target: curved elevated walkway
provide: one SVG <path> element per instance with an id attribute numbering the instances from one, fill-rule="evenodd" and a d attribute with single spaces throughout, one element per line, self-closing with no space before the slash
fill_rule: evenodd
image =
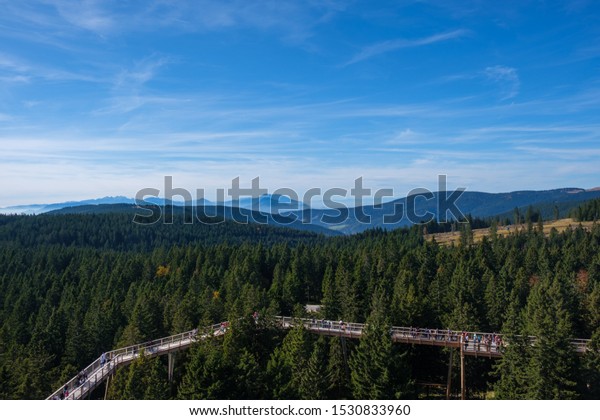
<path id="1" fill-rule="evenodd" d="M 61 394 L 64 399 L 83 399 L 113 374 L 117 368 L 128 365 L 143 353 L 147 357 L 154 357 L 171 353 L 191 347 L 196 341 L 205 339 L 211 336 L 218 336 L 226 333 L 225 323 L 210 325 L 199 333 L 197 329 L 147 342 L 109 351 L 99 357 L 77 375 L 49 396 L 48 400 L 61 399 Z M 417 345 L 437 346 L 460 349 L 462 355 L 480 357 L 502 357 L 502 345 L 497 345 L 495 340 L 488 343 L 484 342 L 486 337 L 494 337 L 502 339 L 500 334 L 477 332 L 467 332 L 469 342 L 463 342 L 463 332 L 447 330 L 405 327 L 391 327 L 390 333 L 394 342 Z M 290 328 L 301 323 L 308 331 L 321 335 L 360 339 L 365 325 L 360 323 L 343 323 L 326 320 L 297 319 L 289 317 L 275 317 L 275 321 L 283 328 Z M 582 339 L 573 339 L 572 344 L 577 355 L 584 355 L 590 340 Z M 472 337 L 481 336 L 482 342 L 478 343 Z M 529 337 L 531 344 L 535 345 L 535 337 Z"/>

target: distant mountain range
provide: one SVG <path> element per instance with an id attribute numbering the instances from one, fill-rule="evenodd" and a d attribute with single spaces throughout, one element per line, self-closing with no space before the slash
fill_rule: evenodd
<path id="1" fill-rule="evenodd" d="M 519 209 L 521 215 L 525 214 L 529 206 L 542 210 L 542 216 L 552 217 L 554 206 L 558 207 L 560 213 L 564 218 L 574 208 L 585 201 L 600 197 L 600 190 L 586 190 L 578 188 L 564 188 L 560 189 L 541 191 L 518 191 L 507 193 L 464 192 L 456 201 L 456 205 L 462 214 L 485 219 L 498 216 L 511 219 L 515 208 Z M 332 224 L 322 223 L 323 215 L 335 215 L 338 210 L 313 210 L 312 215 L 313 223 L 348 234 L 359 233 L 367 229 L 376 228 L 392 229 L 409 226 L 417 222 L 427 220 L 428 214 L 432 215 L 437 220 L 444 220 L 444 216 L 439 214 L 438 203 L 443 201 L 444 195 L 448 196 L 452 192 L 435 192 L 427 199 L 420 197 L 411 196 L 399 199 L 383 204 L 378 208 L 371 206 L 349 209 L 349 214 L 345 221 Z M 399 209 L 404 209 L 404 217 L 392 222 L 383 222 L 386 216 L 402 213 Z M 362 215 L 370 215 L 370 223 L 364 223 L 359 220 Z M 410 220 L 406 214 L 406 208 L 413 208 L 413 216 Z M 451 221 L 452 217 L 449 213 L 446 219 Z"/>
<path id="2" fill-rule="evenodd" d="M 222 216 L 231 220 L 239 213 L 253 221 L 330 234 L 353 234 L 372 228 L 392 229 L 407 226 L 431 217 L 439 218 L 439 203 L 444 201 L 444 196 L 450 196 L 451 192 L 436 192 L 427 197 L 411 196 L 398 199 L 376 206 L 371 205 L 345 209 L 316 209 L 284 196 L 266 195 L 254 198 L 245 197 L 238 201 L 216 203 L 205 200 L 188 204 L 198 207 L 202 214 Z M 522 215 L 530 205 L 541 211 L 542 215 L 547 218 L 551 217 L 554 208 L 558 209 L 563 217 L 572 209 L 578 206 L 581 202 L 600 197 L 600 189 L 563 188 L 543 191 L 518 191 L 507 193 L 464 192 L 454 203 L 463 215 L 469 214 L 474 217 L 485 218 L 499 216 L 510 219 L 515 208 L 519 208 Z M 8 207 L 0 209 L 0 214 L 27 214 L 56 213 L 60 214 L 77 213 L 136 212 L 135 199 L 120 196 L 51 204 L 39 204 Z M 173 203 L 174 208 L 183 208 L 184 203 L 167 201 L 161 198 L 150 198 L 145 201 L 151 205 L 162 206 Z M 406 216 L 409 208 L 414 209 L 412 217 Z M 245 209 L 239 212 L 235 209 Z"/>
<path id="3" fill-rule="evenodd" d="M 182 206 L 185 204 L 196 206 L 216 206 L 235 207 L 247 209 L 251 209 L 264 212 L 271 212 L 282 211 L 287 208 L 300 209 L 309 207 L 304 204 L 285 196 L 275 195 L 264 195 L 259 197 L 244 197 L 239 200 L 221 203 L 217 203 L 204 199 L 196 200 L 191 203 L 187 203 L 182 201 L 173 201 L 162 198 L 152 197 L 145 198 L 145 203 L 161 206 L 168 204 L 172 204 L 176 206 Z M 46 213 L 68 208 L 84 206 L 93 206 L 119 204 L 135 204 L 135 199 L 122 196 L 106 197 L 77 201 L 72 201 L 49 204 L 38 204 L 20 205 L 0 208 L 0 214 L 19 214 L 32 215 Z"/>

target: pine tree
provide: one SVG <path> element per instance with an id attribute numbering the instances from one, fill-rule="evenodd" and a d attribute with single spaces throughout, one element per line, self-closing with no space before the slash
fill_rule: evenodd
<path id="1" fill-rule="evenodd" d="M 582 363 L 582 379 L 583 384 L 582 395 L 584 398 L 597 400 L 600 399 L 600 328 L 595 331 L 592 338 Z"/>
<path id="2" fill-rule="evenodd" d="M 177 398 L 188 399 L 224 399 L 230 396 L 228 387 L 226 382 L 228 373 L 223 361 L 223 354 L 221 342 L 218 338 L 211 338 L 197 343 L 191 350 L 190 361 L 188 362 L 178 390 Z"/>
<path id="3" fill-rule="evenodd" d="M 487 285 L 484 298 L 486 306 L 486 310 L 489 326 L 492 331 L 498 331 L 502 325 L 504 317 L 506 314 L 507 300 L 505 296 L 507 291 L 501 281 L 502 278 L 496 279 L 494 273 L 487 269 L 482 278 L 483 283 Z"/>
<path id="4" fill-rule="evenodd" d="M 232 393 L 238 399 L 262 399 L 266 398 L 264 389 L 266 385 L 265 376 L 260 366 L 256 356 L 246 349 L 243 349 L 235 366 L 235 380 L 236 386 Z"/>
<path id="5" fill-rule="evenodd" d="M 334 274 L 331 265 L 326 266 L 325 273 L 323 277 L 322 288 L 323 299 L 322 300 L 323 307 L 322 311 L 325 319 L 334 320 L 338 319 L 340 316 L 339 300 Z"/>
<path id="6" fill-rule="evenodd" d="M 13 385 L 12 378 L 9 371 L 8 367 L 5 365 L 0 365 L 0 400 L 9 400 L 12 396 L 12 391 Z"/>
<path id="7" fill-rule="evenodd" d="M 521 308 L 519 298 L 517 293 L 513 291 L 508 309 L 507 318 L 503 326 L 502 330 L 505 342 L 505 348 L 503 356 L 497 363 L 495 369 L 495 373 L 499 378 L 494 387 L 496 399 L 508 399 L 513 400 L 526 398 L 528 387 L 527 371 L 528 365 L 528 355 L 530 348 L 530 343 L 525 334 L 523 328 Z"/>
<path id="8" fill-rule="evenodd" d="M 327 372 L 326 376 L 328 380 L 327 395 L 329 399 L 345 399 L 350 397 L 350 385 L 349 368 L 345 359 L 341 339 L 336 337 L 328 338 L 329 347 L 328 362 L 326 372 Z"/>
<path id="9" fill-rule="evenodd" d="M 398 377 L 397 372 L 408 373 L 405 365 L 404 369 L 398 368 L 393 346 L 389 319 L 387 315 L 387 304 L 384 289 L 378 288 L 373 296 L 371 313 L 362 332 L 361 340 L 356 349 L 352 354 L 349 362 L 351 370 L 351 383 L 353 396 L 358 399 L 390 399 L 402 397 L 407 391 L 408 377 Z"/>
<path id="10" fill-rule="evenodd" d="M 533 207 L 530 205 L 526 211 L 525 220 L 527 224 L 527 230 L 530 235 L 533 231 Z"/>
<path id="11" fill-rule="evenodd" d="M 459 330 L 478 331 L 481 318 L 478 314 L 476 303 L 483 304 L 483 299 L 476 298 L 484 293 L 479 294 L 478 289 L 482 283 L 476 280 L 471 268 L 466 262 L 460 261 L 453 274 L 451 282 L 448 289 L 449 307 L 449 312 L 444 315 L 444 324 L 452 329 Z"/>
<path id="12" fill-rule="evenodd" d="M 161 307 L 155 293 L 144 293 L 138 299 L 135 306 L 129 323 L 123 333 L 120 344 L 125 345 L 129 345 L 153 339 L 162 335 L 162 330 L 161 326 L 162 322 L 161 312 L 156 309 Z"/>
<path id="13" fill-rule="evenodd" d="M 591 292 L 588 296 L 586 300 L 586 307 L 587 311 L 586 318 L 587 324 L 591 331 L 595 331 L 600 330 L 600 281 L 594 284 Z"/>
<path id="14" fill-rule="evenodd" d="M 340 263 L 337 268 L 335 276 L 336 289 L 338 293 L 338 299 L 340 303 L 340 318 L 348 322 L 356 322 L 358 318 L 360 310 L 357 301 L 357 294 L 350 273 L 344 264 Z"/>
<path id="15" fill-rule="evenodd" d="M 565 305 L 564 293 L 561 287 L 559 277 L 555 276 L 553 281 L 545 276 L 532 291 L 528 301 L 525 317 L 527 321 L 525 329 L 528 335 L 536 336 L 535 342 L 529 350 L 530 358 L 527 370 L 528 385 L 527 398 L 532 399 L 571 399 L 576 397 L 574 374 L 576 369 L 574 352 L 570 340 L 572 329 L 572 318 Z"/>
<path id="16" fill-rule="evenodd" d="M 301 399 L 314 400 L 319 400 L 324 399 L 327 388 L 326 363 L 325 342 L 320 338 L 315 344 L 304 369 L 300 373 L 299 394 Z"/>
<path id="17" fill-rule="evenodd" d="M 127 400 L 163 400 L 169 398 L 169 385 L 167 381 L 167 373 L 159 358 L 148 358 L 142 353 L 133 363 L 125 368 L 119 370 L 112 381 L 110 382 L 108 395 L 110 399 Z"/>
<path id="18" fill-rule="evenodd" d="M 168 381 L 168 376 L 166 368 L 161 362 L 160 358 L 156 357 L 147 363 L 146 374 L 143 381 L 144 385 L 144 390 L 143 399 L 148 400 L 164 400 L 170 398 L 170 387 Z"/>
<path id="19" fill-rule="evenodd" d="M 272 385 L 273 395 L 273 399 L 298 399 L 301 397 L 300 392 L 300 385 L 302 374 L 309 356 L 309 341 L 308 334 L 301 323 L 290 330 L 284 339 L 281 347 L 276 348 L 271 357 L 267 365 L 267 375 L 270 379 Z"/>
<path id="20" fill-rule="evenodd" d="M 414 325 L 418 322 L 421 316 L 422 307 L 422 303 L 418 298 L 415 286 L 410 281 L 407 273 L 401 272 L 395 282 L 392 298 L 391 311 L 395 325 L 409 326 Z M 435 295 L 435 302 L 439 303 L 441 301 L 440 296 Z"/>

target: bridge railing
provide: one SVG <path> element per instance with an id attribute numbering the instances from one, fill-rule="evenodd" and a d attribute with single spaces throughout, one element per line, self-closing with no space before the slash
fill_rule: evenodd
<path id="1" fill-rule="evenodd" d="M 101 356 L 92 362 L 77 375 L 72 378 L 49 396 L 47 399 L 77 399 L 94 389 L 104 378 L 125 361 L 128 361 L 142 353 L 149 354 L 171 350 L 181 347 L 184 342 L 195 341 L 202 332 L 201 338 L 209 334 L 213 334 L 221 329 L 221 324 L 213 324 L 200 333 L 197 329 L 166 337 L 120 348 L 106 352 Z"/>
<path id="2" fill-rule="evenodd" d="M 303 318 L 299 318 L 278 316 L 274 318 L 284 327 L 290 327 L 301 323 L 306 328 L 312 330 L 333 332 L 337 332 L 340 334 L 349 335 L 352 337 L 360 337 L 365 324 L 359 323 L 346 323 L 340 324 L 338 322 L 327 320 L 316 320 Z"/>
<path id="3" fill-rule="evenodd" d="M 390 327 L 390 333 L 393 338 L 426 344 L 436 343 L 440 344 L 449 342 L 458 343 L 465 346 L 465 350 L 475 352 L 501 353 L 506 343 L 504 334 L 473 331 L 466 332 L 446 329 L 435 329 L 408 327 Z M 274 317 L 285 326 L 290 326 L 302 323 L 305 328 L 318 331 L 326 331 L 352 337 L 359 337 L 366 326 L 364 323 L 351 323 L 320 319 L 281 317 Z M 576 353 L 582 354 L 586 352 L 590 339 L 572 339 L 571 343 Z M 535 345 L 537 339 L 533 336 L 528 336 L 529 345 Z"/>
<path id="4" fill-rule="evenodd" d="M 147 354 L 164 353 L 189 345 L 193 341 L 224 332 L 224 323 L 211 325 L 202 331 L 194 330 L 109 351 L 95 360 L 74 377 L 48 397 L 48 399 L 64 398 L 71 399 L 81 398 L 90 392 L 120 365 L 131 361 L 143 352 Z M 502 334 L 478 332 L 467 332 L 468 341 L 463 341 L 463 331 L 406 327 L 390 327 L 390 333 L 393 338 L 415 343 L 443 345 L 447 343 L 458 343 L 465 346 L 465 350 L 478 353 L 483 352 L 500 353 L 505 340 Z M 326 332 L 332 335 L 337 334 L 350 337 L 360 337 L 367 324 L 290 317 L 276 316 L 274 320 L 286 329 L 300 323 L 309 330 Z M 576 352 L 582 354 L 586 353 L 590 339 L 573 339 L 571 342 Z M 535 345 L 536 337 L 528 337 L 530 345 Z M 68 392 L 68 397 L 63 394 L 65 388 Z M 481 337 L 480 341 L 474 338 Z M 490 342 L 491 337 L 495 339 Z"/>
<path id="5" fill-rule="evenodd" d="M 106 352 L 107 360 L 111 360 L 120 355 L 137 355 L 143 350 L 146 354 L 150 354 L 175 347 L 187 340 L 191 341 L 196 340 L 201 332 L 196 329 L 166 337 L 124 347 Z M 213 324 L 205 329 L 204 334 L 213 333 L 219 330 L 221 324 Z"/>
<path id="6" fill-rule="evenodd" d="M 77 399 L 94 389 L 97 385 L 103 381 L 105 376 L 111 373 L 113 369 L 115 369 L 118 364 L 118 360 L 115 360 L 110 363 L 102 363 L 100 356 L 84 369 L 77 375 L 64 384 L 46 399 Z"/>
<path id="7" fill-rule="evenodd" d="M 502 334 L 494 333 L 487 333 L 475 331 L 462 331 L 447 329 L 435 329 L 408 327 L 391 327 L 390 332 L 393 338 L 399 341 L 403 341 L 415 343 L 430 344 L 446 346 L 454 346 L 463 345 L 465 350 L 469 350 L 477 352 L 497 353 L 501 351 L 503 340 Z"/>
<path id="8" fill-rule="evenodd" d="M 575 347 L 576 351 L 576 352 L 583 353 L 587 352 L 589 344 L 590 344 L 591 340 L 587 339 L 571 339 L 571 344 Z"/>

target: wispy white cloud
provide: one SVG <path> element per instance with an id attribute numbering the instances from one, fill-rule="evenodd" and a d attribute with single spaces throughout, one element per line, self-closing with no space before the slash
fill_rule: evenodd
<path id="1" fill-rule="evenodd" d="M 348 66 L 367 59 L 393 51 L 401 49 L 410 48 L 428 45 L 463 37 L 467 35 L 470 31 L 463 29 L 445 32 L 418 39 L 398 39 L 388 40 L 371 45 L 365 47 L 347 62 L 342 65 L 344 66 Z"/>
<path id="2" fill-rule="evenodd" d="M 435 187 L 435 173 L 448 173 L 463 186 L 492 190 L 555 187 L 568 183 L 585 186 L 585 176 L 597 175 L 600 99 L 600 82 L 589 81 L 595 74 L 584 57 L 597 57 L 597 34 L 591 29 L 571 44 L 555 37 L 536 46 L 548 56 L 582 57 L 574 71 L 553 74 L 539 68 L 547 65 L 537 52 L 528 57 L 517 37 L 508 36 L 491 52 L 489 36 L 503 36 L 510 28 L 497 29 L 479 0 L 469 1 L 456 10 L 476 9 L 477 13 L 444 19 L 444 12 L 431 21 L 432 4 L 418 0 L 408 7 L 325 0 L 135 0 L 69 0 L 1 1 L 4 13 L 0 14 L 0 122 L 0 177 L 20 180 L 0 192 L 0 204 L 4 201 L 29 202 L 46 188 L 54 197 L 77 198 L 132 193 L 149 182 L 159 187 L 163 175 L 172 174 L 183 187 L 217 188 L 238 175 L 248 181 L 256 175 L 269 187 L 288 186 L 296 188 L 342 186 L 361 175 L 384 187 L 401 187 L 400 195 L 416 186 Z M 423 60 L 410 61 L 401 74 L 384 67 L 379 73 L 339 68 L 372 59 L 418 51 Z M 441 48 L 459 46 L 451 63 L 436 66 Z M 471 25 L 490 25 L 477 36 L 478 42 L 468 43 Z M 290 44 L 307 49 L 312 42 L 318 47 L 319 57 L 287 48 Z M 535 72 L 541 76 L 529 89 L 520 87 Z M 578 80 L 565 76 L 579 71 L 590 77 Z M 422 32 L 426 28 L 451 28 L 444 32 Z M 546 30 L 535 39 L 546 38 Z"/>
<path id="3" fill-rule="evenodd" d="M 487 67 L 484 72 L 485 76 L 491 81 L 499 86 L 500 90 L 501 99 L 504 100 L 512 98 L 519 94 L 520 86 L 520 80 L 518 74 L 517 69 L 510 67 L 499 65 Z"/>
<path id="4" fill-rule="evenodd" d="M 126 114 L 141 108 L 151 106 L 168 106 L 173 107 L 189 101 L 174 97 L 154 95 L 138 94 L 130 94 L 126 95 L 114 95 L 107 100 L 108 105 L 104 106 L 92 111 L 91 114 L 97 116 L 113 114 Z"/>
<path id="5" fill-rule="evenodd" d="M 576 160 L 583 161 L 600 157 L 600 148 L 579 148 L 577 149 L 561 147 L 541 147 L 521 146 L 517 146 L 516 149 L 525 152 L 538 156 L 550 157 L 555 159 L 560 158 L 564 160 Z"/>
<path id="6" fill-rule="evenodd" d="M 313 35 L 315 27 L 324 24 L 347 6 L 347 2 L 335 0 L 319 1 L 292 0 L 288 1 L 268 0 L 257 0 L 253 1 L 239 0 L 224 1 L 216 0 L 149 0 L 141 2 L 123 2 L 119 0 L 41 0 L 42 7 L 33 7 L 25 2 L 8 2 L 4 19 L 11 22 L 16 30 L 24 24 L 38 30 L 42 28 L 46 30 L 45 37 L 37 39 L 26 32 L 20 35 L 34 41 L 47 44 L 50 37 L 54 39 L 51 43 L 59 46 L 64 45 L 61 40 L 76 38 L 83 32 L 105 38 L 132 32 L 152 32 L 169 28 L 179 32 L 186 32 L 190 33 L 245 28 L 276 33 L 285 41 L 296 44 L 302 44 Z"/>
<path id="7" fill-rule="evenodd" d="M 409 128 L 407 128 L 395 133 L 383 143 L 393 145 L 409 145 L 423 142 L 425 139 L 422 133 L 416 132 Z"/>
<path id="8" fill-rule="evenodd" d="M 103 2 L 95 0 L 82 0 L 76 1 L 54 0 L 43 0 L 48 4 L 53 6 L 66 21 L 77 27 L 99 33 L 104 33 L 111 30 L 115 24 L 113 17 L 103 7 Z"/>
<path id="9" fill-rule="evenodd" d="M 166 57 L 153 57 L 148 57 L 136 63 L 131 69 L 123 70 L 117 75 L 115 83 L 118 87 L 125 87 L 123 86 L 131 87 L 132 85 L 137 86 L 142 85 L 153 79 L 159 69 L 172 61 Z"/>
<path id="10" fill-rule="evenodd" d="M 27 76 L 19 75 L 13 75 L 9 76 L 0 76 L 0 82 L 7 84 L 18 84 L 29 83 L 31 80 L 31 78 Z"/>
<path id="11" fill-rule="evenodd" d="M 471 82 L 475 82 L 480 85 L 483 82 L 494 85 L 498 91 L 501 100 L 509 99 L 517 96 L 520 91 L 520 79 L 516 68 L 500 65 L 486 67 L 482 70 L 470 71 L 442 76 L 435 79 L 424 84 L 424 86 Z"/>
<path id="12" fill-rule="evenodd" d="M 9 70 L 9 71 L 21 73 L 29 71 L 30 67 L 18 60 L 5 54 L 0 53 L 0 69 Z"/>
<path id="13" fill-rule="evenodd" d="M 4 82 L 25 83 L 29 82 L 33 79 L 68 81 L 102 82 L 107 80 L 99 77 L 97 73 L 76 72 L 53 67 L 38 63 L 31 63 L 21 58 L 0 53 L 0 70 L 4 70 L 6 74 L 2 76 Z"/>
<path id="14" fill-rule="evenodd" d="M 188 0 L 168 3 L 168 8 L 163 4 L 156 9 L 166 11 L 158 16 L 155 12 L 146 16 L 146 20 L 150 21 L 160 18 L 162 25 L 183 27 L 188 31 L 194 31 L 219 30 L 233 28 L 250 28 L 265 31 L 274 31 L 280 34 L 284 40 L 294 43 L 303 43 L 313 35 L 314 28 L 330 20 L 332 16 L 346 8 L 346 2 L 334 0 L 326 1 L 297 1 L 259 0 L 250 2 L 245 0 L 235 0 L 226 2 L 210 0 Z"/>
<path id="15" fill-rule="evenodd" d="M 566 173 L 574 186 L 591 187 L 589 177 L 597 173 L 598 149 L 593 142 L 564 154 L 564 148 L 504 146 L 498 143 L 493 150 L 482 150 L 465 147 L 447 146 L 446 139 L 454 136 L 452 131 L 436 138 L 437 146 L 424 148 L 410 143 L 396 147 L 376 147 L 376 135 L 359 144 L 356 150 L 346 150 L 334 137 L 322 145 L 307 132 L 267 130 L 264 126 L 255 130 L 247 129 L 214 131 L 206 130 L 154 133 L 150 126 L 146 134 L 112 135 L 105 137 L 92 131 L 43 133 L 26 137 L 0 136 L 0 144 L 7 151 L 0 160 L 0 176 L 19 179 L 18 188 L 10 186 L 0 194 L 0 205 L 20 204 L 43 200 L 44 191 L 52 191 L 51 198 L 44 200 L 80 199 L 119 194 L 130 196 L 143 187 L 162 188 L 164 175 L 173 175 L 176 185 L 194 192 L 196 188 L 205 188 L 208 194 L 225 187 L 237 175 L 246 183 L 256 176 L 261 176 L 261 184 L 272 190 L 281 187 L 295 188 L 300 194 L 308 188 L 350 187 L 355 178 L 363 176 L 369 188 L 394 188 L 398 197 L 418 186 L 435 189 L 436 174 L 448 174 L 454 185 L 491 191 L 505 191 L 517 188 L 553 188 L 563 185 Z M 471 135 L 478 137 L 480 143 L 496 143 L 488 140 L 500 135 L 521 132 L 544 135 L 563 134 L 569 127 L 507 126 L 473 128 Z M 298 154 L 298 146 L 303 150 L 332 146 L 339 152 L 333 160 L 325 153 Z M 429 133 L 405 128 L 398 131 L 398 137 L 408 139 L 417 134 L 429 138 Z M 490 163 L 500 160 L 503 164 L 490 169 Z"/>

